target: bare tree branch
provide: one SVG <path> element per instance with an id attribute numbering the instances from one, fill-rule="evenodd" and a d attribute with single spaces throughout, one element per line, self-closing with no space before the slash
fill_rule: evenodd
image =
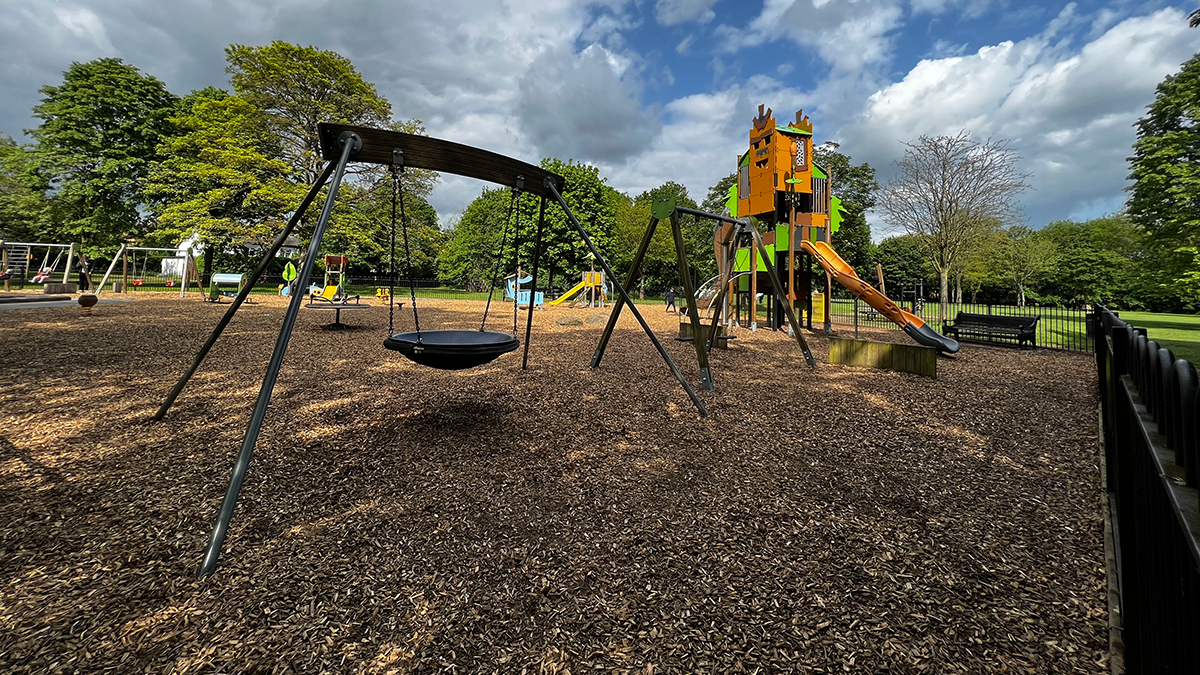
<path id="1" fill-rule="evenodd" d="M 918 245 L 940 276 L 940 318 L 945 319 L 947 313 L 949 273 L 996 222 L 1018 223 L 1023 215 L 1014 197 L 1031 186 L 1025 181 L 1033 174 L 1022 172 L 1017 165 L 1022 158 L 1009 146 L 1008 141 L 989 138 L 982 143 L 972 140 L 969 132 L 964 130 L 953 136 L 921 136 L 917 141 L 906 143 L 903 157 L 895 162 L 901 173 L 882 187 L 876 204 L 885 221 L 915 237 Z"/>

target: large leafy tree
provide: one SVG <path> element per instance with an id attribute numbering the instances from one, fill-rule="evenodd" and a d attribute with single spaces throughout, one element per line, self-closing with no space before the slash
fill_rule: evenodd
<path id="1" fill-rule="evenodd" d="M 18 144 L 10 136 L 0 136 L 0 240 L 19 241 L 39 241 L 54 237 L 52 203 L 46 196 L 49 186 L 44 176 L 38 171 L 36 154 L 32 146 Z"/>
<path id="2" fill-rule="evenodd" d="M 511 190 L 503 189 L 486 189 L 467 208 L 451 230 L 439 263 L 439 276 L 448 283 L 475 288 L 485 288 L 490 280 L 511 200 Z M 607 185 L 595 166 L 550 158 L 541 162 L 541 167 L 565 177 L 565 185 L 562 194 L 575 216 L 598 248 L 612 262 L 615 205 L 619 200 L 615 191 Z M 549 287 L 551 275 L 573 276 L 592 265 L 590 252 L 557 204 L 549 199 L 546 205 L 540 265 L 539 287 Z M 512 219 L 520 257 L 513 257 L 513 234 L 511 230 L 501 261 L 502 276 L 513 273 L 515 259 L 524 273 L 529 273 L 532 263 L 540 199 L 526 192 L 519 201 Z"/>
<path id="3" fill-rule="evenodd" d="M 191 108 L 172 120 L 178 134 L 167 139 L 159 148 L 160 161 L 149 172 L 145 190 L 158 221 L 154 235 L 164 243 L 174 244 L 193 235 L 219 251 L 231 245 L 266 244 L 282 227 L 286 214 L 296 208 L 304 192 L 303 187 L 292 180 L 292 167 L 280 158 L 279 138 L 272 132 L 262 111 L 241 97 L 231 96 L 220 90 L 208 89 L 186 98 Z"/>
<path id="4" fill-rule="evenodd" d="M 1173 279 L 1183 279 L 1200 272 L 1196 264 L 1196 249 L 1200 244 L 1200 53 L 1183 65 L 1182 69 L 1159 84 L 1154 102 L 1149 106 L 1148 113 L 1137 122 L 1137 138 L 1131 163 L 1131 185 L 1128 212 L 1135 222 L 1145 229 L 1164 269 Z"/>
<path id="5" fill-rule="evenodd" d="M 832 234 L 832 245 L 839 255 L 849 263 L 862 278 L 869 278 L 874 264 L 874 245 L 871 239 L 871 230 L 864 213 L 876 206 L 875 192 L 879 189 L 874 170 L 868 163 L 854 164 L 850 156 L 838 151 L 839 144 L 830 141 L 814 148 L 814 161 L 828 171 L 833 185 L 833 192 L 841 201 L 843 216 L 839 230 Z"/>
<path id="6" fill-rule="evenodd" d="M 1041 235 L 1054 244 L 1056 252 L 1055 263 L 1039 286 L 1041 292 L 1051 299 L 1069 303 L 1102 302 L 1125 308 L 1139 306 L 1139 278 L 1144 259 L 1145 235 L 1125 213 L 1080 222 L 1065 220 L 1052 222 L 1040 231 Z"/>
<path id="7" fill-rule="evenodd" d="M 234 44 L 226 48 L 227 71 L 235 93 L 266 113 L 272 130 L 280 137 L 282 158 L 294 168 L 298 180 L 311 185 L 319 176 L 322 163 L 317 127 L 320 122 L 342 123 L 383 128 L 391 128 L 391 105 L 357 70 L 349 60 L 336 52 L 275 41 L 268 45 L 257 47 Z"/>
<path id="8" fill-rule="evenodd" d="M 884 281 L 891 295 L 895 295 L 902 288 L 911 288 L 913 281 L 927 282 L 935 275 L 916 237 L 911 234 L 886 238 L 877 247 L 876 256 L 884 274 Z"/>
<path id="9" fill-rule="evenodd" d="M 1042 278 L 1054 265 L 1057 253 L 1055 245 L 1050 238 L 1025 226 L 1016 225 L 1005 229 L 1000 240 L 997 259 L 1001 272 L 1015 294 L 1017 305 L 1022 308 L 1026 305 L 1028 289 Z"/>
<path id="10" fill-rule="evenodd" d="M 177 98 L 157 79 L 115 58 L 105 58 L 85 63 L 74 63 L 65 71 L 62 85 L 42 87 L 43 98 L 32 113 L 42 123 L 28 132 L 36 139 L 40 165 L 50 180 L 55 201 L 60 203 L 61 220 L 56 238 L 80 241 L 89 252 L 142 230 L 142 184 L 157 156 L 156 149 L 173 131 L 169 118 L 176 113 Z"/>

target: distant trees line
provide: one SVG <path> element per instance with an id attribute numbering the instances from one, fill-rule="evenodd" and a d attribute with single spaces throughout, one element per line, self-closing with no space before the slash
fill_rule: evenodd
<path id="1" fill-rule="evenodd" d="M 420 119 L 394 120 L 391 104 L 343 55 L 277 41 L 263 47 L 232 45 L 225 49 L 229 89 L 206 88 L 178 96 L 155 77 L 112 57 L 69 66 L 61 83 L 43 86 L 28 144 L 0 134 L 0 239 L 79 243 L 91 256 L 110 254 L 122 241 L 167 247 L 196 236 L 215 257 L 215 268 L 230 271 L 251 264 L 249 253 L 272 239 L 319 174 L 321 162 L 315 125 L 327 121 L 425 133 Z M 1037 230 L 1025 226 L 1010 202 L 977 203 L 921 220 L 906 213 L 897 181 L 878 186 L 872 166 L 854 162 L 832 142 L 816 148 L 815 159 L 830 170 L 843 207 L 843 225 L 833 236 L 834 247 L 864 278 L 873 280 L 877 263 L 890 285 L 922 280 L 946 300 L 1077 303 L 1102 300 L 1116 307 L 1174 310 L 1195 309 L 1200 302 L 1200 279 L 1196 235 L 1200 220 L 1200 127 L 1190 117 L 1200 104 L 1200 65 L 1194 57 L 1179 74 L 1166 79 L 1149 114 L 1141 120 L 1131 175 L 1135 182 L 1127 212 L 1085 222 L 1057 221 Z M 509 190 L 488 188 L 447 224 L 426 201 L 439 177 L 433 173 L 409 170 L 404 176 L 413 276 L 462 287 L 485 287 L 493 271 L 511 197 Z M 667 194 L 686 206 L 720 213 L 735 175 L 724 176 L 698 205 L 684 186 L 670 181 L 634 196 L 613 189 L 595 165 L 547 157 L 540 165 L 567 177 L 564 196 L 585 228 L 618 271 L 627 267 L 649 220 L 652 200 Z M 325 252 L 349 254 L 352 273 L 386 273 L 391 216 L 389 175 L 380 167 L 358 167 L 341 192 L 324 243 Z M 1010 200 L 1026 183 L 1015 157 L 1003 142 L 979 144 L 964 135 L 926 138 L 909 143 L 898 180 L 932 147 L 968 163 L 990 157 L 1009 170 L 998 183 Z M 558 209 L 550 208 L 544 239 L 543 269 L 561 283 L 592 267 L 590 256 Z M 498 268 L 505 274 L 531 262 L 538 203 L 527 194 L 515 206 L 515 256 L 512 232 Z M 691 272 L 700 279 L 716 274 L 710 222 L 682 219 Z M 643 267 L 649 287 L 678 283 L 673 243 L 667 230 L 658 230 Z M 874 244 L 866 214 L 873 208 L 909 232 Z M 310 232 L 316 213 L 310 213 L 300 235 Z M 938 239 L 953 230 L 958 238 L 949 244 Z"/>

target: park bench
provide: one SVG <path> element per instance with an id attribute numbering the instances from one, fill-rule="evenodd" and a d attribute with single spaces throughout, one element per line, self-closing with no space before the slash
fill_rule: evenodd
<path id="1" fill-rule="evenodd" d="M 966 339 L 998 343 L 1007 343 L 1015 340 L 1018 346 L 1036 348 L 1036 327 L 1041 315 L 1031 316 L 1009 316 L 977 314 L 959 311 L 954 320 L 943 322 L 942 331 L 943 335 L 957 339 Z"/>

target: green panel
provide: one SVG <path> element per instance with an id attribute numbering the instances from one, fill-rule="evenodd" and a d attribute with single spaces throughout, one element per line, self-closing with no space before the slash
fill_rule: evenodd
<path id="1" fill-rule="evenodd" d="M 668 219 L 675 210 L 676 206 L 676 200 L 672 197 L 664 197 L 655 200 L 652 205 L 652 216 L 657 219 L 662 220 Z"/>
<path id="2" fill-rule="evenodd" d="M 835 195 L 831 195 L 831 206 L 830 221 L 831 231 L 835 233 L 839 231 L 842 220 L 844 216 L 841 199 Z"/>
<path id="3" fill-rule="evenodd" d="M 812 136 L 812 132 L 789 126 L 779 126 L 777 125 L 775 129 L 784 133 L 805 136 Z"/>
<path id="4" fill-rule="evenodd" d="M 735 184 L 730 186 L 726 203 L 726 207 L 733 218 L 737 218 L 737 206 L 738 198 L 736 181 Z"/>
<path id="5" fill-rule="evenodd" d="M 820 166 L 813 162 L 812 167 L 813 177 L 818 178 L 828 178 L 828 176 L 824 170 Z"/>
<path id="6" fill-rule="evenodd" d="M 748 272 L 750 268 L 750 250 L 746 248 L 742 248 L 737 251 L 734 268 L 735 272 Z M 763 272 L 766 268 L 766 263 L 760 254 L 756 253 L 758 260 L 758 270 Z M 766 245 L 765 247 L 770 255 L 774 255 L 774 245 Z"/>

